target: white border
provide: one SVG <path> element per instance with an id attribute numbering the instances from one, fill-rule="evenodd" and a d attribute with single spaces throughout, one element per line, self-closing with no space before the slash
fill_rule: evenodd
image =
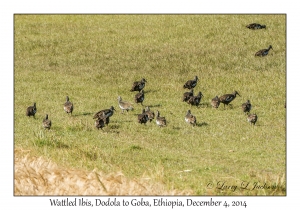
<path id="1" fill-rule="evenodd" d="M 13 14 L 18 13 L 113 13 L 181 13 L 213 14 L 226 13 L 234 14 L 273 13 L 287 14 L 287 115 L 287 156 L 288 160 L 287 183 L 287 196 L 279 197 L 243 197 L 213 197 L 214 200 L 246 200 L 248 204 L 247 209 L 269 209 L 299 206 L 299 199 L 296 197 L 299 186 L 297 178 L 299 174 L 299 168 L 298 159 L 299 149 L 298 144 L 299 140 L 296 135 L 296 129 L 299 128 L 296 118 L 299 114 L 298 107 L 299 96 L 297 87 L 300 69 L 297 60 L 299 57 L 298 48 L 299 50 L 299 11 L 296 11 L 297 5 L 292 2 L 271 1 L 267 0 L 261 1 L 254 0 L 247 3 L 239 0 L 229 1 L 220 0 L 216 1 L 191 1 L 187 0 L 181 1 L 167 1 L 159 0 L 144 1 L 140 0 L 130 1 L 121 0 L 99 1 L 59 1 L 55 0 L 49 1 L 28 1 L 15 0 L 11 1 L 1 1 L 0 6 L 0 20 L 1 24 L 0 41 L 1 60 L 0 79 L 1 112 L 5 114 L 0 121 L 1 137 L 0 155 L 1 171 L 0 187 L 1 205 L 6 209 L 15 209 L 27 207 L 31 209 L 52 208 L 49 204 L 49 197 L 14 197 L 13 194 L 13 86 Z M 204 200 L 208 200 L 210 197 L 195 197 L 195 199 Z M 178 198 L 187 199 L 183 197 L 175 197 Z M 123 197 L 118 197 L 118 199 L 123 199 Z M 95 199 L 94 196 L 89 199 Z M 130 197 L 124 197 L 126 200 Z M 145 199 L 151 199 L 150 196 Z"/>

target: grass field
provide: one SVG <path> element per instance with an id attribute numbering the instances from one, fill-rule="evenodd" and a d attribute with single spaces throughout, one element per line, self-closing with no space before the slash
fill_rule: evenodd
<path id="1" fill-rule="evenodd" d="M 96 169 L 106 172 L 122 171 L 128 178 L 149 177 L 154 181 L 163 183 L 168 189 L 191 190 L 197 195 L 286 195 L 286 110 L 284 106 L 286 99 L 286 15 L 14 15 L 14 141 L 15 147 L 31 150 L 34 155 L 49 158 L 61 166 L 91 170 Z M 137 121 L 137 114 L 141 113 L 143 107 L 139 104 L 134 104 L 135 110 L 122 114 L 117 101 L 119 95 L 126 101 L 134 102 L 134 96 L 137 92 L 129 92 L 133 82 L 146 78 L 144 105 L 158 111 L 167 119 L 167 127 L 160 128 L 153 122 L 141 126 Z M 202 92 L 204 96 L 199 107 L 193 107 L 181 101 L 184 92 L 183 83 L 197 75 L 199 80 L 194 93 Z M 110 120 L 110 124 L 101 131 L 95 128 L 93 119 L 94 112 L 114 106 L 116 111 Z M 218 109 L 213 109 L 209 104 L 213 97 L 233 92 L 235 90 L 240 93 L 228 108 L 224 109 L 222 103 Z M 241 111 L 241 106 L 248 98 L 252 104 L 252 112 L 258 115 L 257 125 L 251 126 L 246 120 L 246 115 Z M 194 128 L 183 121 L 188 108 L 197 118 L 198 123 Z M 73 116 L 68 116 L 62 108 L 67 94 L 74 105 Z M 274 46 L 267 57 L 254 57 L 255 52 L 270 45 Z M 37 113 L 35 118 L 25 116 L 26 108 L 35 102 L 37 106 Z M 253 22 L 265 24 L 268 29 L 250 30 L 244 26 Z M 41 123 L 47 113 L 53 124 L 50 131 L 44 130 Z"/>

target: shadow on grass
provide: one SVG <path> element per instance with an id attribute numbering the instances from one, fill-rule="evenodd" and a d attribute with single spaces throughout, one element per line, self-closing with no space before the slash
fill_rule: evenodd
<path id="1" fill-rule="evenodd" d="M 76 117 L 77 116 L 82 116 L 91 115 L 94 113 L 90 112 L 82 112 L 84 113 L 80 113 L 72 115 L 72 116 Z"/>
<path id="2" fill-rule="evenodd" d="M 205 122 L 200 122 L 202 123 L 197 123 L 196 125 L 197 127 L 208 126 L 209 124 Z"/>
<path id="3" fill-rule="evenodd" d="M 225 110 L 223 111 L 234 109 L 236 107 L 237 107 L 236 105 L 235 107 L 231 104 L 225 105 L 225 108 L 224 105 L 222 105 L 220 104 L 218 109 L 223 110 L 221 111 Z"/>
<path id="4" fill-rule="evenodd" d="M 144 90 L 145 95 L 147 93 L 154 93 L 159 91 L 157 90 Z"/>
<path id="5" fill-rule="evenodd" d="M 173 126 L 172 128 L 175 130 L 180 130 L 182 128 Z"/>
<path id="6" fill-rule="evenodd" d="M 114 124 L 113 125 L 109 125 L 109 128 L 112 129 L 119 129 L 120 127 L 120 125 Z"/>
<path id="7" fill-rule="evenodd" d="M 115 123 L 130 123 L 134 121 L 131 120 L 121 120 L 117 122 Z M 135 114 L 132 116 L 136 115 L 137 116 L 139 114 Z"/>
<path id="8" fill-rule="evenodd" d="M 108 132 L 118 134 L 121 132 L 117 130 L 112 130 Z"/>
<path id="9" fill-rule="evenodd" d="M 248 122 L 246 123 L 250 124 L 247 126 L 254 127 L 272 127 L 272 125 L 269 125 L 265 124 L 267 125 L 263 124 L 254 124 L 256 125 L 251 124 Z"/>
<path id="10" fill-rule="evenodd" d="M 157 104 L 155 105 L 151 105 L 147 106 L 150 108 L 159 107 L 163 106 L 161 104 Z"/>
<path id="11" fill-rule="evenodd" d="M 114 133 L 118 134 L 121 132 L 118 130 L 120 127 L 120 125 L 112 124 L 114 125 L 105 125 L 105 127 L 101 129 L 95 129 L 98 130 L 103 133 Z"/>
<path id="12" fill-rule="evenodd" d="M 139 145 L 132 145 L 132 147 L 131 145 L 129 149 L 132 151 L 135 150 L 142 150 L 142 146 L 141 148 Z"/>

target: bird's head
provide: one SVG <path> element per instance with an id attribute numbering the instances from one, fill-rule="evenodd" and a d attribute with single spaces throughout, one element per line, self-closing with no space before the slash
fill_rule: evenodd
<path id="1" fill-rule="evenodd" d="M 240 97 L 240 94 L 236 91 L 235 90 L 234 95 L 239 95 Z"/>

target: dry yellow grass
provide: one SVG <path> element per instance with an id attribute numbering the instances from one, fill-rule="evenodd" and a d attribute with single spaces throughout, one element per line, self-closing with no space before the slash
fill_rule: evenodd
<path id="1" fill-rule="evenodd" d="M 167 191 L 162 183 L 155 183 L 150 179 L 143 178 L 130 180 L 124 176 L 121 172 L 106 174 L 96 170 L 91 171 L 87 171 L 76 169 L 64 168 L 59 166 L 53 162 L 42 157 L 37 157 L 31 156 L 29 150 L 15 149 L 15 173 L 14 194 L 17 195 L 189 195 L 193 193 L 190 191 L 181 191 L 175 190 Z"/>

